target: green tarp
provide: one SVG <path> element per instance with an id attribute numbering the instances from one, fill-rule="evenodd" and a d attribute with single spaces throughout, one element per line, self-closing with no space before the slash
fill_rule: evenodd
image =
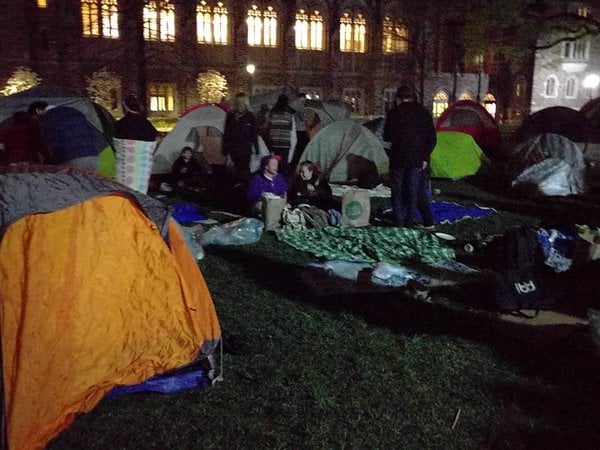
<path id="1" fill-rule="evenodd" d="M 471 135 L 458 132 L 438 132 L 436 145 L 431 156 L 431 177 L 457 179 L 476 174 L 480 167 L 483 153 Z"/>
<path id="2" fill-rule="evenodd" d="M 277 235 L 280 240 L 297 249 L 328 260 L 342 260 L 368 262 L 378 262 L 397 263 L 415 260 L 425 263 L 431 263 L 441 260 L 455 258 L 454 250 L 443 246 L 439 239 L 433 235 L 420 230 L 404 228 L 388 227 L 348 228 L 327 227 L 315 229 L 301 230 L 285 229 L 277 231 Z"/>

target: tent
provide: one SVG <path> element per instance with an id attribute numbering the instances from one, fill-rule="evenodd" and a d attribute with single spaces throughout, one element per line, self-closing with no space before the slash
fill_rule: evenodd
<path id="1" fill-rule="evenodd" d="M 228 106 L 220 104 L 221 105 L 199 104 L 182 113 L 175 126 L 161 141 L 154 156 L 153 173 L 169 173 L 174 162 L 180 154 L 183 147 L 188 146 L 195 150 L 202 146 L 205 159 L 212 164 L 221 164 L 225 163 L 221 147 L 223 134 Z"/>
<path id="2" fill-rule="evenodd" d="M 64 167 L 37 167 L 25 172 L 0 173 L 0 329 L 4 403 L 2 409 L 9 449 L 40 449 L 73 421 L 76 414 L 91 410 L 113 387 L 138 384 L 151 377 L 179 368 L 213 353 L 220 341 L 221 333 L 212 299 L 196 262 L 187 247 L 184 238 L 163 204 L 145 195 L 134 192 L 113 181 Z"/>
<path id="3" fill-rule="evenodd" d="M 574 194 L 580 194 L 586 192 L 585 179 L 586 165 L 583 154 L 579 146 L 565 137 L 557 134 L 540 134 L 517 146 L 510 161 L 510 170 L 513 175 L 512 187 L 534 194 L 563 196 Z"/>
<path id="4" fill-rule="evenodd" d="M 77 109 L 83 113 L 91 124 L 99 131 L 104 133 L 103 125 L 94 106 L 89 98 L 77 95 L 53 86 L 39 85 L 24 91 L 4 97 L 0 97 L 0 123 L 11 117 L 14 112 L 21 111 L 26 111 L 31 103 L 38 101 L 42 101 L 55 106 L 67 106 Z"/>
<path id="5" fill-rule="evenodd" d="M 445 131 L 443 132 L 437 132 L 437 142 L 431 156 L 431 177 L 457 179 L 476 174 L 481 165 L 483 153 L 471 135 L 463 133 L 451 131 Z"/>
<path id="6" fill-rule="evenodd" d="M 372 188 L 378 184 L 381 175 L 387 173 L 389 168 L 389 161 L 381 143 L 367 128 L 351 120 L 347 119 L 332 122 L 320 130 L 308 143 L 299 161 L 309 160 L 317 164 L 324 175 L 330 182 L 355 184 L 365 188 Z"/>
<path id="7" fill-rule="evenodd" d="M 600 142 L 600 133 L 596 132 L 593 124 L 590 119 L 581 112 L 567 107 L 558 106 L 543 109 L 527 117 L 513 135 L 513 140 L 517 143 L 522 143 L 535 136 L 547 133 L 557 134 L 565 137 L 574 142 L 581 143 L 593 143 Z"/>
<path id="8" fill-rule="evenodd" d="M 442 114 L 437 121 L 436 128 L 437 131 L 455 131 L 471 135 L 484 152 L 491 158 L 498 156 L 501 148 L 501 132 L 495 120 L 481 104 L 470 100 L 461 100 L 450 105 Z"/>

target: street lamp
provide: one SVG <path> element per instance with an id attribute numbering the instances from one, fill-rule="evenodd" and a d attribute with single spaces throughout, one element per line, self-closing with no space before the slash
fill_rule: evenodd
<path id="1" fill-rule="evenodd" d="M 253 76 L 256 70 L 256 66 L 254 64 L 250 63 L 246 65 L 246 71 L 249 75 L 250 87 L 249 91 L 249 95 L 252 95 L 253 83 Z"/>
<path id="2" fill-rule="evenodd" d="M 594 90 L 599 86 L 600 82 L 600 76 L 596 74 L 588 74 L 584 79 L 582 84 L 584 88 L 589 89 L 590 93 L 590 100 L 592 99 Z"/>

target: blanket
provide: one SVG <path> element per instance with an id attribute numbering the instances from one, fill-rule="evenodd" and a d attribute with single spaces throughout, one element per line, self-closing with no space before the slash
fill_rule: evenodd
<path id="1" fill-rule="evenodd" d="M 327 227 L 315 229 L 301 230 L 285 229 L 277 231 L 278 239 L 295 248 L 329 260 L 336 260 L 397 263 L 409 260 L 416 260 L 426 263 L 432 263 L 445 259 L 451 259 L 455 257 L 454 250 L 444 246 L 438 238 L 421 230 L 390 227 L 350 228 Z"/>

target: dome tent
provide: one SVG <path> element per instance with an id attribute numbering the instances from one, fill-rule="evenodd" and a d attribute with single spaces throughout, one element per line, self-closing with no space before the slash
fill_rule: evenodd
<path id="1" fill-rule="evenodd" d="M 481 104 L 470 100 L 462 100 L 454 103 L 447 108 L 437 120 L 436 131 L 455 131 L 471 135 L 484 152 L 491 158 L 499 156 L 501 145 L 501 135 L 500 130 L 495 120 Z"/>
<path id="2" fill-rule="evenodd" d="M 478 171 L 481 165 L 483 153 L 481 149 L 470 134 L 451 131 L 437 132 L 437 141 L 430 160 L 432 177 L 443 178 L 457 179 L 473 175 Z"/>

